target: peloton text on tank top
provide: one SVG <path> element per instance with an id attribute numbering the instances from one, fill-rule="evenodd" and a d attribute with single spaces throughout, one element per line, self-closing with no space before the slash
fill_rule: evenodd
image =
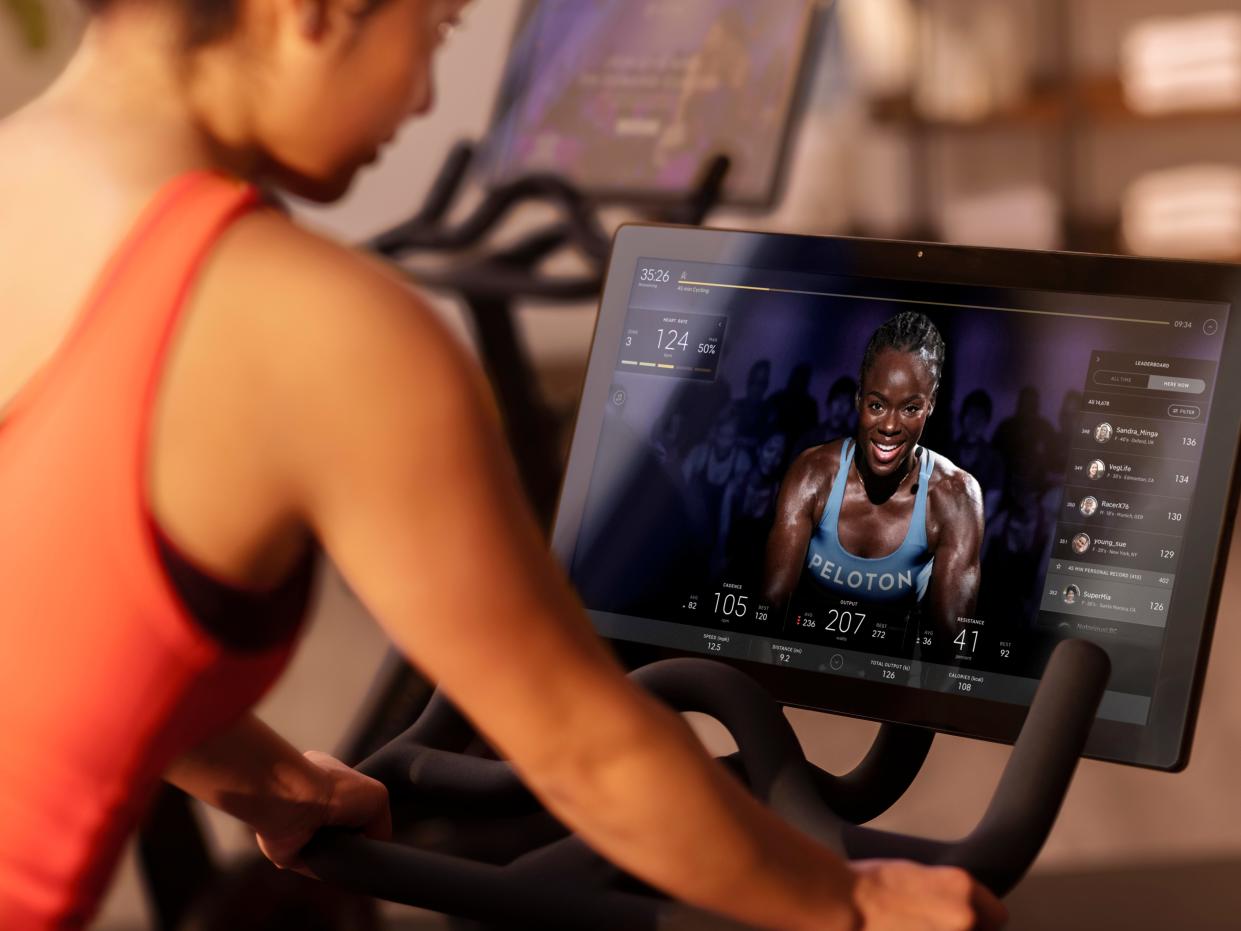
<path id="1" fill-rule="evenodd" d="M 822 588 L 842 597 L 886 604 L 920 601 L 925 594 L 932 573 L 933 557 L 929 550 L 926 529 L 927 498 L 929 481 L 934 468 L 935 454 L 924 447 L 918 480 L 914 509 L 906 535 L 900 546 L 888 556 L 870 559 L 859 557 L 845 550 L 839 539 L 838 525 L 846 486 L 856 446 L 852 440 L 845 439 L 842 446 L 840 463 L 823 513 L 808 546 L 806 562 L 807 575 Z"/>

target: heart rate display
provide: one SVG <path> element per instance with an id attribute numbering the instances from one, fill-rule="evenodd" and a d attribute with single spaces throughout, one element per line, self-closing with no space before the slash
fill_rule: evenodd
<path id="1" fill-rule="evenodd" d="M 622 340 L 618 367 L 623 370 L 636 370 L 642 373 L 711 380 L 716 376 L 727 320 L 724 316 L 678 313 L 634 308 L 630 313 Z"/>

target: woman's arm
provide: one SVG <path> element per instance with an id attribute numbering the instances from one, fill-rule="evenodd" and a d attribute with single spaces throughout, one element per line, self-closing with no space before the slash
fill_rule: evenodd
<path id="1" fill-rule="evenodd" d="M 296 395 L 285 399 L 287 432 L 279 445 L 288 453 L 289 481 L 303 491 L 304 515 L 351 585 L 412 661 L 444 690 L 557 816 L 614 863 L 681 898 L 760 926 L 780 928 L 853 928 L 852 873 L 844 863 L 769 813 L 706 756 L 684 721 L 631 684 L 589 624 L 532 518 L 474 364 L 425 309 L 384 280 L 382 288 L 327 309 L 286 354 L 282 367 L 295 364 L 288 353 L 303 353 Z"/>
<path id="2" fill-rule="evenodd" d="M 928 506 L 934 522 L 934 565 L 927 599 L 939 639 L 945 644 L 950 643 L 954 635 L 958 617 L 972 615 L 976 604 L 981 578 L 981 551 L 984 529 L 984 511 L 981 491 L 977 481 L 968 473 L 958 468 L 928 489 Z"/>
<path id="3" fill-rule="evenodd" d="M 969 882 L 957 871 L 903 871 L 916 883 L 885 867 L 859 878 L 845 863 L 773 815 L 707 756 L 682 719 L 632 685 L 592 628 L 530 515 L 477 368 L 434 318 L 391 273 L 307 235 L 294 234 L 269 246 L 256 245 L 245 253 L 264 273 L 246 292 L 255 357 L 238 377 L 255 379 L 262 431 L 253 437 L 279 481 L 356 591 L 410 659 L 445 691 L 554 813 L 612 862 L 679 898 L 759 926 L 786 929 L 858 928 L 860 915 L 933 915 L 971 918 Z M 956 927 L 936 919 L 926 928 Z"/>
<path id="4" fill-rule="evenodd" d="M 387 839 L 391 833 L 387 790 L 382 784 L 355 771 L 324 753 L 301 753 L 253 715 L 246 715 L 235 725 L 176 760 L 165 773 L 165 779 L 191 795 L 230 814 L 253 828 L 266 855 L 281 867 L 297 867 L 297 854 L 318 828 L 327 825 L 356 828 L 377 839 Z"/>
<path id="5" fill-rule="evenodd" d="M 777 499 L 773 527 L 767 542 L 764 583 L 764 596 L 777 617 L 781 617 L 801 576 L 809 543 L 814 530 L 823 479 L 823 447 L 816 447 L 803 453 L 794 461 L 781 485 Z"/>

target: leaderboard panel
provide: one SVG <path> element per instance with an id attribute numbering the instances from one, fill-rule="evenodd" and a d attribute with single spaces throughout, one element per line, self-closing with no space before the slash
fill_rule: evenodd
<path id="1" fill-rule="evenodd" d="M 1184 529 L 1197 482 L 1205 429 L 1202 399 L 1215 379 L 1217 364 L 1211 361 L 1118 353 L 1094 351 L 1072 444 L 1073 452 L 1065 482 L 1065 496 L 1042 604 L 1043 611 L 1071 615 L 1074 621 L 1062 621 L 1067 627 L 1118 635 L 1126 623 L 1164 629 L 1183 547 Z"/>

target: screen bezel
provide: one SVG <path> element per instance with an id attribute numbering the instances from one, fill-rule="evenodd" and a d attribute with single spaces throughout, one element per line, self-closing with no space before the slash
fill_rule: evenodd
<path id="1" fill-rule="evenodd" d="M 814 66 L 823 47 L 824 27 L 830 4 L 820 0 L 804 0 L 805 33 L 796 50 L 798 58 L 794 66 L 794 81 L 781 103 L 783 119 L 775 157 L 774 169 L 765 189 L 750 197 L 731 195 L 727 177 L 718 204 L 722 206 L 757 211 L 773 208 L 786 190 L 791 151 L 809 103 Z M 492 188 L 516 177 L 502 172 L 499 160 L 503 151 L 500 140 L 504 116 L 525 91 L 529 78 L 529 63 L 518 60 L 523 32 L 543 0 L 522 0 L 507 54 L 500 87 L 494 102 L 479 160 L 481 177 Z M 690 194 L 690 190 L 672 191 L 661 188 L 611 185 L 588 187 L 579 185 L 583 193 L 599 203 L 658 207 L 680 203 Z"/>
<path id="2" fill-rule="evenodd" d="M 1236 308 L 1241 291 L 1241 266 L 1067 253 L 1047 253 L 950 245 L 630 224 L 622 227 L 615 237 L 553 534 L 553 550 L 565 567 L 571 566 L 637 262 L 641 258 L 743 265 L 784 271 L 1086 295 L 1224 303 Z M 1170 771 L 1183 769 L 1188 760 L 1237 504 L 1239 426 L 1241 422 L 1241 367 L 1222 364 L 1241 351 L 1241 326 L 1230 315 L 1224 339 L 1193 507 L 1187 522 L 1181 560 L 1148 722 L 1144 727 L 1105 720 L 1096 720 L 1084 755 L 1098 759 Z M 869 719 L 914 725 L 961 736 L 1013 743 L 1028 710 L 1022 706 L 858 680 L 740 660 L 726 660 L 746 670 L 784 704 Z M 630 667 L 665 657 L 703 654 L 622 641 L 613 641 Z M 778 252 L 778 263 L 750 261 L 760 250 L 765 257 Z"/>

